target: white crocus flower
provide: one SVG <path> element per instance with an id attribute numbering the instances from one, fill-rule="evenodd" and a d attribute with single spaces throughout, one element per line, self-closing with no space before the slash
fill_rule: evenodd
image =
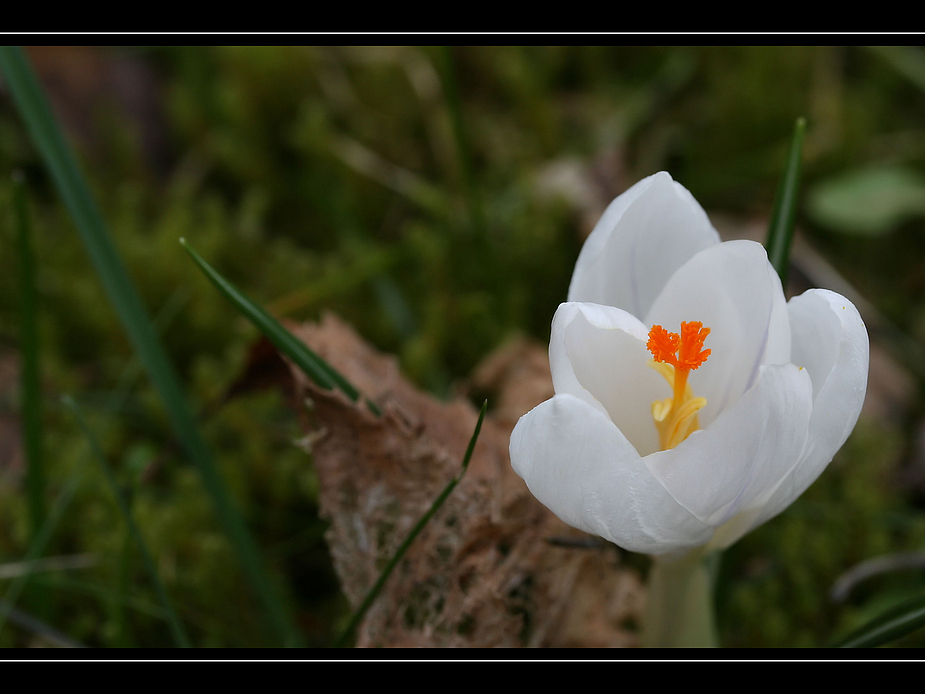
<path id="1" fill-rule="evenodd" d="M 836 293 L 815 288 L 786 303 L 779 279 L 760 244 L 744 240 L 721 243 L 702 208 L 686 189 L 664 172 L 645 178 L 613 201 L 584 245 L 575 268 L 567 298 L 553 318 L 549 351 L 555 396 L 521 418 L 510 437 L 511 464 L 535 496 L 566 523 L 633 551 L 664 555 L 703 545 L 707 550 L 725 548 L 752 528 L 784 510 L 816 479 L 848 437 L 858 418 L 866 391 L 869 348 L 866 328 L 853 304 Z"/>

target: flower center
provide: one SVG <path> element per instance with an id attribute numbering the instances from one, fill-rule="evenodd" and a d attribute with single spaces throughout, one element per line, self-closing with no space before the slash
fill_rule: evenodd
<path id="1" fill-rule="evenodd" d="M 696 413 L 708 403 L 704 397 L 694 397 L 691 387 L 687 383 L 689 372 L 696 369 L 705 362 L 711 353 L 710 349 L 702 350 L 703 342 L 710 332 L 710 328 L 703 328 L 701 321 L 681 322 L 681 335 L 669 332 L 659 325 L 654 325 L 650 331 L 647 346 L 654 359 L 648 364 L 659 372 L 673 388 L 673 397 L 652 402 L 652 415 L 659 434 L 661 450 L 674 448 L 700 427 Z"/>

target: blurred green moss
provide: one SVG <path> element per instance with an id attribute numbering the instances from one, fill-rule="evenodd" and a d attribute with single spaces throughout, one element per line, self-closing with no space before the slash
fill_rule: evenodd
<path id="1" fill-rule="evenodd" d="M 221 403 L 242 370 L 255 333 L 193 267 L 177 242 L 185 236 L 221 273 L 279 316 L 306 321 L 335 310 L 381 350 L 397 354 L 407 375 L 443 397 L 489 352 L 515 333 L 546 341 L 554 309 L 563 300 L 588 220 L 627 185 L 665 168 L 708 208 L 752 218 L 768 215 L 796 116 L 808 116 L 804 190 L 848 169 L 894 163 L 922 171 L 925 164 L 925 91 L 882 52 L 850 47 L 610 47 L 452 47 L 448 67 L 437 50 L 396 47 L 253 47 L 80 49 L 66 55 L 33 51 L 127 264 L 162 334 L 226 476 L 311 645 L 326 645 L 347 610 L 324 546 L 311 458 L 293 445 L 299 426 L 279 393 L 254 393 Z M 142 373 L 7 97 L 0 93 L 0 171 L 24 170 L 35 212 L 48 446 L 53 455 L 50 494 L 87 455 L 86 443 L 56 402 L 70 392 L 87 412 L 132 499 L 135 513 L 197 646 L 271 646 L 265 625 L 194 475 L 171 438 L 165 415 Z M 863 621 L 879 604 L 925 588 L 917 575 L 885 577 L 838 606 L 827 600 L 832 583 L 845 570 L 871 556 L 925 548 L 922 501 L 889 482 L 913 446 L 909 433 L 922 403 L 915 401 L 889 431 L 862 426 L 820 480 L 789 511 L 738 543 L 726 556 L 721 593 L 721 626 L 729 646 L 815 646 Z M 85 463 L 87 476 L 47 554 L 90 552 L 99 560 L 93 568 L 34 577 L 19 604 L 87 645 L 170 645 L 168 629 L 113 503 L 92 464 Z M 909 220 L 888 240 L 850 238 L 801 217 L 803 233 L 899 328 L 923 339 L 922 218 Z M 29 541 L 20 472 L 0 467 L 0 564 L 22 558 Z M 0 348 L 16 350 L 16 270 L 7 254 L 7 271 L 0 273 Z M 580 174 L 581 196 L 567 185 L 547 186 L 549 170 L 564 164 Z M 451 69 L 466 141 L 458 141 L 444 90 Z M 32 644 L 31 634 L 9 624 L 0 631 L 0 646 Z M 0 394 L 5 414 L 16 413 L 16 389 Z M 0 214 L 0 239 L 12 239 L 11 214 Z M 467 191 L 467 160 L 476 194 Z"/>

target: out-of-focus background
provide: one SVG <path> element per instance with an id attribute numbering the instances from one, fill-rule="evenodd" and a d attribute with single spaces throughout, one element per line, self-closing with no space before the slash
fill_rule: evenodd
<path id="1" fill-rule="evenodd" d="M 351 612 L 332 565 L 318 508 L 318 479 L 311 456 L 293 443 L 303 432 L 285 392 L 242 377 L 259 335 L 204 278 L 177 242 L 183 236 L 218 270 L 276 316 L 306 322 L 332 310 L 381 352 L 393 354 L 412 383 L 443 400 L 462 393 L 479 398 L 472 371 L 501 346 L 523 337 L 545 344 L 553 312 L 564 298 L 581 243 L 611 199 L 646 175 L 665 169 L 696 196 L 724 237 L 762 240 L 797 116 L 808 120 L 789 295 L 820 285 L 853 299 L 869 327 L 872 344 L 869 398 L 856 431 L 818 482 L 785 513 L 740 541 L 723 557 L 717 598 L 720 632 L 726 646 L 818 646 L 925 589 L 925 300 L 925 49 L 898 47 L 455 47 L 33 48 L 27 51 L 81 163 L 128 269 L 157 325 L 220 470 L 244 514 L 306 645 L 329 646 Z M 73 395 L 97 432 L 195 646 L 277 645 L 200 482 L 172 437 L 165 413 L 142 370 L 4 85 L 0 84 L 0 233 L 6 249 L 14 247 L 11 172 L 24 172 L 35 229 L 41 369 L 49 495 L 52 499 L 89 455 L 86 438 L 60 403 L 62 394 Z M 1 646 L 47 645 L 66 641 L 91 646 L 172 646 L 165 617 L 98 466 L 88 463 L 76 495 L 43 555 L 58 559 L 33 572 L 0 632 Z M 0 600 L 31 543 L 20 425 L 19 264 L 7 249 L 0 275 Z M 882 562 L 868 575 L 861 563 L 876 558 Z M 644 558 L 623 558 L 644 574 Z M 925 645 L 915 634 L 904 645 Z"/>

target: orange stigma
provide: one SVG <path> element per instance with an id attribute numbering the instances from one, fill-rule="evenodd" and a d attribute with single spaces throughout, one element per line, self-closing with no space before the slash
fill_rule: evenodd
<path id="1" fill-rule="evenodd" d="M 647 347 L 655 360 L 649 364 L 660 372 L 673 388 L 673 398 L 652 402 L 652 412 L 659 435 L 662 450 L 673 448 L 699 428 L 697 412 L 706 405 L 706 398 L 695 397 L 687 383 L 689 372 L 696 369 L 705 362 L 711 353 L 710 349 L 702 349 L 705 338 L 710 334 L 710 328 L 704 328 L 700 321 L 682 322 L 680 334 L 669 332 L 659 325 L 654 325 L 650 331 Z"/>
<path id="2" fill-rule="evenodd" d="M 647 347 L 656 361 L 669 363 L 677 369 L 695 370 L 706 361 L 711 353 L 710 349 L 702 350 L 704 341 L 711 331 L 709 327 L 704 329 L 700 321 L 681 322 L 681 334 L 671 333 L 659 325 L 654 325 L 650 331 Z"/>

